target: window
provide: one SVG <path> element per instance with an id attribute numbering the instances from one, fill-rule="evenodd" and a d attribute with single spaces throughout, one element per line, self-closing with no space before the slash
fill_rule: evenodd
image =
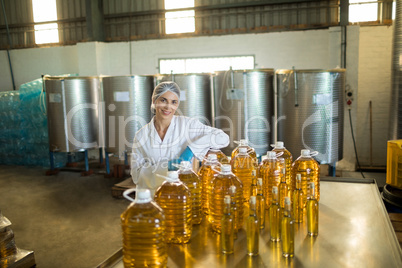
<path id="1" fill-rule="evenodd" d="M 194 19 L 195 14 L 194 10 L 189 10 L 185 11 L 165 12 L 166 26 L 166 34 L 182 33 L 193 32 L 195 31 L 195 17 Z M 165 0 L 165 9 L 167 10 L 171 9 L 188 8 L 194 7 L 194 0 Z"/>
<path id="2" fill-rule="evenodd" d="M 378 21 L 377 20 L 378 5 L 376 1 L 372 0 L 349 0 L 349 22 L 355 23 L 356 22 Z"/>
<path id="3" fill-rule="evenodd" d="M 34 23 L 40 22 L 53 21 L 57 20 L 56 0 L 32 0 L 33 12 Z M 55 43 L 59 42 L 58 27 L 57 23 L 51 23 L 47 24 L 40 24 L 34 26 L 35 32 L 35 40 L 36 44 Z"/>
<path id="4" fill-rule="evenodd" d="M 220 71 L 229 70 L 231 66 L 233 70 L 243 69 L 254 69 L 254 56 L 235 56 L 233 57 L 220 57 L 198 58 L 174 59 L 159 59 L 159 70 L 161 74 L 178 73 L 211 73 L 216 71 Z"/>

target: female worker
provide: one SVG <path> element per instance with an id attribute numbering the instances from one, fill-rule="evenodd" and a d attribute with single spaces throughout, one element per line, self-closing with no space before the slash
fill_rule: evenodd
<path id="1" fill-rule="evenodd" d="M 229 137 L 221 130 L 207 126 L 194 119 L 183 116 L 176 116 L 175 113 L 179 106 L 180 100 L 180 88 L 175 82 L 163 82 L 156 86 L 153 92 L 152 97 L 151 111 L 154 115 L 150 122 L 138 131 L 135 136 L 132 149 L 131 162 L 131 176 L 138 189 L 149 189 L 153 194 L 162 183 L 165 180 L 156 174 L 166 175 L 168 168 L 172 166 L 172 163 L 179 163 L 183 160 L 190 161 L 195 155 L 199 160 L 203 158 L 210 148 L 221 148 L 226 147 L 229 143 Z"/>

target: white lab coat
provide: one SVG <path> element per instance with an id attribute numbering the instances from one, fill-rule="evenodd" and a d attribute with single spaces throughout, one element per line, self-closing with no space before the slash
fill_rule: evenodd
<path id="1" fill-rule="evenodd" d="M 155 175 L 158 174 L 166 176 L 168 165 L 168 161 L 178 158 L 188 145 L 191 150 L 198 159 L 203 159 L 209 148 L 221 148 L 226 147 L 229 143 L 229 136 L 221 130 L 203 124 L 196 119 L 183 116 L 173 116 L 172 120 L 166 133 L 163 142 L 161 139 L 154 126 L 154 118 L 146 125 L 135 134 L 133 145 L 131 159 L 131 176 L 138 189 L 149 189 L 153 195 L 159 186 L 163 183 L 164 179 Z"/>

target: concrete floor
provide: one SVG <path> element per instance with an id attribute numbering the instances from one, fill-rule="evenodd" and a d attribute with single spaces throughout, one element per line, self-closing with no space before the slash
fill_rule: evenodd
<path id="1" fill-rule="evenodd" d="M 37 266 L 42 268 L 85 267 L 95 267 L 121 247 L 120 215 L 130 202 L 123 199 L 116 199 L 111 196 L 111 187 L 121 180 L 106 178 L 101 174 L 83 177 L 77 172 L 70 172 L 64 171 L 54 176 L 45 176 L 46 169 L 18 166 L 0 166 L 0 210 L 12 223 L 16 243 L 19 248 L 34 251 Z M 366 178 L 375 178 L 380 188 L 385 184 L 385 173 L 369 173 L 365 172 Z M 337 171 L 337 176 L 361 178 L 361 174 L 357 172 L 347 172 Z"/>

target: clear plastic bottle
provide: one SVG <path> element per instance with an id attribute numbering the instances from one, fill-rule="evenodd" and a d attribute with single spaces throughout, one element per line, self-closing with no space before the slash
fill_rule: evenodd
<path id="1" fill-rule="evenodd" d="M 303 222 L 304 214 L 304 194 L 301 188 L 301 176 L 300 174 L 296 174 L 296 187 L 294 191 L 293 192 L 293 209 L 294 219 L 296 223 L 299 223 Z"/>
<path id="2" fill-rule="evenodd" d="M 230 190 L 229 190 L 232 185 L 236 187 L 236 193 L 234 197 L 235 199 L 239 217 L 239 221 L 243 222 L 243 185 L 241 181 L 231 172 L 231 166 L 227 164 L 223 164 L 221 168 L 221 173 L 215 176 L 212 181 L 212 185 L 209 198 L 210 203 L 213 204 L 210 208 L 209 220 L 211 224 L 212 229 L 216 232 L 221 233 L 221 218 L 223 214 L 223 203 L 225 195 L 230 195 Z M 240 225 L 238 223 L 237 227 Z"/>
<path id="3" fill-rule="evenodd" d="M 283 254 L 282 255 L 287 258 L 288 257 L 293 257 L 294 255 L 294 247 L 295 231 L 294 220 L 292 216 L 291 209 L 291 202 L 289 197 L 285 197 L 285 209 L 283 219 L 282 217 L 281 230 L 282 250 Z"/>
<path id="4" fill-rule="evenodd" d="M 237 155 L 239 153 L 239 149 L 242 148 L 242 147 L 247 149 L 247 153 L 253 158 L 255 162 L 254 163 L 257 167 L 258 165 L 258 161 L 257 156 L 255 150 L 255 149 L 250 146 L 249 147 L 248 140 L 246 139 L 242 139 L 238 142 L 234 142 L 240 144 L 233 150 L 231 155 L 231 159 L 234 159 Z"/>
<path id="5" fill-rule="evenodd" d="M 291 183 L 291 174 L 293 159 L 292 154 L 284 147 L 284 143 L 281 141 L 277 141 L 274 145 L 270 145 L 274 147 L 272 150 L 273 151 L 277 153 L 283 152 L 281 153 L 283 154 L 277 158 L 281 158 L 284 160 L 284 164 L 286 169 L 286 182 L 289 187 L 290 187 L 290 191 L 291 193 L 294 189 Z"/>
<path id="6" fill-rule="evenodd" d="M 236 203 L 236 186 L 233 185 L 229 187 L 229 191 L 231 199 L 231 209 L 234 221 L 234 239 L 237 239 L 237 234 L 239 229 L 241 228 L 239 215 L 238 211 L 238 207 Z"/>
<path id="7" fill-rule="evenodd" d="M 278 188 L 277 186 L 273 186 L 272 191 L 273 196 L 271 205 L 269 208 L 270 231 L 270 237 L 271 241 L 280 241 L 281 237 L 281 221 L 283 213 L 278 201 Z"/>
<path id="8" fill-rule="evenodd" d="M 266 199 L 266 209 L 270 206 L 272 202 L 272 186 L 279 186 L 280 180 L 281 165 L 280 161 L 276 158 L 276 153 L 272 151 L 267 151 L 267 157 L 260 163 L 258 176 L 263 179 L 264 191 L 264 195 Z"/>
<path id="9" fill-rule="evenodd" d="M 295 182 L 296 174 L 301 174 L 302 185 L 302 189 L 304 193 L 304 207 L 307 201 L 308 187 L 308 182 L 314 182 L 315 186 L 315 198 L 319 201 L 320 196 L 319 191 L 320 193 L 320 166 L 316 160 L 312 157 L 309 149 L 302 149 L 301 152 L 301 156 L 298 157 L 292 165 L 292 184 L 295 189 Z"/>
<path id="10" fill-rule="evenodd" d="M 221 238 L 222 252 L 225 254 L 230 254 L 234 252 L 234 220 L 231 209 L 231 200 L 230 195 L 226 195 L 224 198 L 224 212 L 221 221 L 222 230 L 221 233 Z"/>
<path id="11" fill-rule="evenodd" d="M 202 209 L 203 214 L 205 215 L 209 214 L 209 204 L 208 199 L 209 195 L 208 193 L 210 189 L 210 184 L 212 180 L 217 173 L 217 171 L 220 171 L 220 167 L 221 165 L 218 161 L 217 155 L 215 154 L 209 154 L 206 160 L 202 165 L 198 173 L 198 175 L 201 180 L 202 187 L 201 191 Z"/>
<path id="12" fill-rule="evenodd" d="M 249 197 L 250 199 L 251 184 L 253 176 L 253 172 L 255 169 L 254 161 L 251 156 L 249 156 L 247 152 L 247 148 L 241 147 L 239 149 L 239 153 L 234 159 L 233 157 L 231 162 L 232 168 L 233 173 L 238 177 L 243 184 L 244 201 L 248 203 Z"/>
<path id="13" fill-rule="evenodd" d="M 260 227 L 259 225 L 259 221 L 256 210 L 256 196 L 252 196 L 250 197 L 249 206 L 249 215 L 247 219 L 247 253 L 251 256 L 258 255 L 259 249 L 259 231 Z"/>
<path id="14" fill-rule="evenodd" d="M 308 198 L 306 207 L 307 211 L 307 231 L 309 236 L 317 236 L 318 234 L 319 218 L 319 206 L 318 202 L 315 197 L 315 185 L 312 181 L 310 184 L 310 193 Z"/>
<path id="15" fill-rule="evenodd" d="M 179 180 L 177 171 L 169 171 L 165 181 L 156 191 L 154 199 L 165 212 L 166 224 L 166 243 L 188 243 L 191 237 L 192 231 L 192 206 L 191 191 Z"/>
<path id="16" fill-rule="evenodd" d="M 289 194 L 289 188 L 286 182 L 286 169 L 284 168 L 282 168 L 282 171 L 280 177 L 280 181 L 281 179 L 279 186 L 279 195 L 280 205 L 283 210 L 284 208 L 284 201 L 286 196 L 290 197 Z"/>
<path id="17" fill-rule="evenodd" d="M 210 148 L 206 155 L 206 157 L 207 159 L 210 154 L 214 154 L 217 155 L 218 162 L 222 164 L 230 164 L 230 162 L 228 158 L 221 150 L 214 148 Z"/>
<path id="18" fill-rule="evenodd" d="M 168 258 L 167 251 L 165 217 L 163 211 L 156 203 L 152 201 L 150 190 L 137 190 L 135 201 L 127 195 L 135 190 L 131 189 L 124 192 L 124 196 L 133 202 L 128 207 L 121 215 L 121 223 L 123 238 L 123 259 L 124 267 L 166 267 Z"/>
<path id="19" fill-rule="evenodd" d="M 192 221 L 193 225 L 200 224 L 202 220 L 201 197 L 201 182 L 197 174 L 192 170 L 192 164 L 188 161 L 182 161 L 179 166 L 178 176 L 181 181 L 188 187 L 191 192 L 192 208 L 192 214 L 193 216 Z"/>
<path id="20" fill-rule="evenodd" d="M 263 194 L 263 185 L 262 178 L 258 178 L 257 183 L 257 193 L 256 198 L 257 206 L 256 204 L 258 218 L 259 218 L 260 229 L 264 229 L 265 227 L 265 212 L 266 214 L 265 207 L 265 198 Z"/>

